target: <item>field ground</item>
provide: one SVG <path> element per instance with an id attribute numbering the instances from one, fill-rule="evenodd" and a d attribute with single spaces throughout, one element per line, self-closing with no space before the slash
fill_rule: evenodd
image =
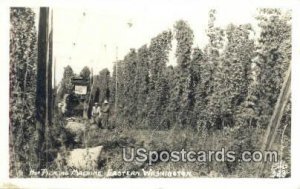
<path id="1" fill-rule="evenodd" d="M 249 132 L 250 129 L 253 134 L 246 140 L 245 144 L 238 144 L 231 140 L 243 135 L 240 130 L 230 129 L 219 130 L 212 133 L 199 132 L 189 129 L 182 129 L 174 128 L 170 130 L 165 130 L 161 131 L 155 130 L 130 129 L 126 128 L 100 129 L 96 125 L 92 125 L 87 122 L 82 122 L 70 121 L 66 126 L 71 132 L 76 133 L 74 137 L 77 144 L 72 149 L 81 148 L 91 148 L 99 146 L 103 147 L 99 158 L 97 170 L 106 171 L 110 170 L 127 171 L 153 170 L 158 171 L 190 171 L 194 177 L 255 177 L 255 171 L 258 165 L 257 163 L 223 162 L 156 162 L 151 165 L 147 162 L 141 163 L 136 161 L 132 162 L 125 162 L 122 157 L 123 148 L 135 148 L 142 147 L 148 150 L 154 150 L 159 152 L 164 151 L 181 151 L 182 149 L 199 151 L 202 150 L 219 150 L 223 147 L 227 150 L 234 150 L 238 152 L 249 149 L 254 150 L 252 144 L 256 144 L 260 142 L 262 131 L 261 129 L 255 128 L 247 128 L 245 132 Z"/>

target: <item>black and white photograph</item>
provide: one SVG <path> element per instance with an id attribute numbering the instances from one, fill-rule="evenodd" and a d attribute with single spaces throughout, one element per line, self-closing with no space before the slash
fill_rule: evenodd
<path id="1" fill-rule="evenodd" d="M 196 1 L 176 1 L 176 3 L 144 1 L 136 5 L 128 0 L 123 2 L 91 6 L 78 6 L 74 7 L 49 5 L 8 6 L 8 77 L 8 125 L 1 125 L 7 127 L 8 178 L 13 179 L 59 179 L 64 178 L 91 179 L 142 179 L 175 178 L 185 179 L 226 178 L 230 179 L 245 178 L 262 178 L 272 180 L 283 180 L 290 179 L 294 168 L 291 151 L 292 137 L 292 91 L 291 87 L 292 55 L 293 8 L 288 6 L 241 6 L 237 8 L 231 4 L 227 6 L 206 6 Z M 126 8 L 120 5 L 128 3 Z"/>

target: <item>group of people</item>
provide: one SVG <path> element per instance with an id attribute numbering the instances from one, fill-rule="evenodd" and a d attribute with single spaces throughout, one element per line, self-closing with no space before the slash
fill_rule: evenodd
<path id="1" fill-rule="evenodd" d="M 109 113 L 110 109 L 109 102 L 106 100 L 105 99 L 102 106 L 100 106 L 98 102 L 95 102 L 93 108 L 92 106 L 91 119 L 91 124 L 96 124 L 98 127 L 103 128 L 109 128 Z M 68 95 L 65 95 L 63 101 L 58 103 L 58 110 L 61 116 L 66 116 L 67 108 L 67 100 Z M 89 106 L 85 106 L 83 112 L 86 113 L 86 117 L 88 117 L 87 115 L 87 111 L 88 107 Z M 86 105 L 86 102 L 85 104 Z"/>
<path id="2" fill-rule="evenodd" d="M 103 103 L 103 105 L 101 108 L 97 102 L 95 103 L 92 109 L 91 118 L 92 124 L 96 124 L 101 128 L 109 128 L 108 122 L 109 114 L 109 104 L 107 100 L 106 99 Z"/>

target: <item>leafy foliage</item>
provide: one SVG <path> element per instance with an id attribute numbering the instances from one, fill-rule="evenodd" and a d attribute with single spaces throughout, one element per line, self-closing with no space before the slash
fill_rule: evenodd
<path id="1" fill-rule="evenodd" d="M 95 77 L 94 78 L 94 90 L 95 92 L 92 91 L 92 95 L 93 93 L 96 97 L 96 91 L 98 90 L 97 98 L 95 100 L 95 102 L 100 102 L 100 105 L 105 100 L 109 100 L 110 96 L 110 87 L 109 89 L 110 83 L 110 73 L 108 69 L 104 69 L 99 72 L 99 73 L 100 74 Z"/>
<path id="2" fill-rule="evenodd" d="M 65 94 L 71 94 L 73 90 L 73 85 L 71 81 L 72 77 L 75 76 L 75 75 L 72 68 L 69 65 L 65 67 L 64 70 L 62 81 L 61 80 L 60 87 L 58 89 L 58 96 L 57 94 L 58 100 L 56 101 L 61 101 L 63 98 Z"/>
<path id="3" fill-rule="evenodd" d="M 11 8 L 10 15 L 10 21 L 11 25 L 10 30 L 10 153 L 11 157 L 10 168 L 10 176 L 23 176 L 28 174 L 29 168 L 35 166 L 33 161 L 30 160 L 34 157 L 34 150 L 35 146 L 34 141 L 35 136 L 33 135 L 35 128 L 35 101 L 37 54 L 37 35 L 34 20 L 35 15 L 31 9 L 27 8 Z"/>
<path id="4" fill-rule="evenodd" d="M 290 12 L 284 13 L 278 9 L 260 9 L 257 18 L 261 31 L 257 46 L 257 56 L 255 62 L 258 68 L 257 79 L 258 80 L 257 95 L 259 98 L 259 116 L 263 118 L 260 121 L 260 125 L 266 125 L 271 115 L 276 102 L 279 95 L 280 89 L 284 79 L 285 73 L 291 60 L 291 17 Z"/>
<path id="5" fill-rule="evenodd" d="M 86 66 L 85 66 L 81 71 L 79 75 L 85 80 L 89 80 L 91 72 L 89 68 Z"/>

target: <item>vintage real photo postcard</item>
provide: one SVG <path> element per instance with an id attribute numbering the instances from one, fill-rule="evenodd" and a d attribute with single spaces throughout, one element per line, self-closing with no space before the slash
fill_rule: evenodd
<path id="1" fill-rule="evenodd" d="M 288 7 L 235 6 L 200 6 L 195 0 L 189 3 L 170 3 L 164 2 L 162 6 L 148 2 L 142 5 L 123 8 L 117 5 L 107 6 L 68 7 L 64 6 L 9 6 L 9 178 L 18 178 L 174 178 L 291 178 L 291 172 L 291 73 L 293 9 Z"/>

